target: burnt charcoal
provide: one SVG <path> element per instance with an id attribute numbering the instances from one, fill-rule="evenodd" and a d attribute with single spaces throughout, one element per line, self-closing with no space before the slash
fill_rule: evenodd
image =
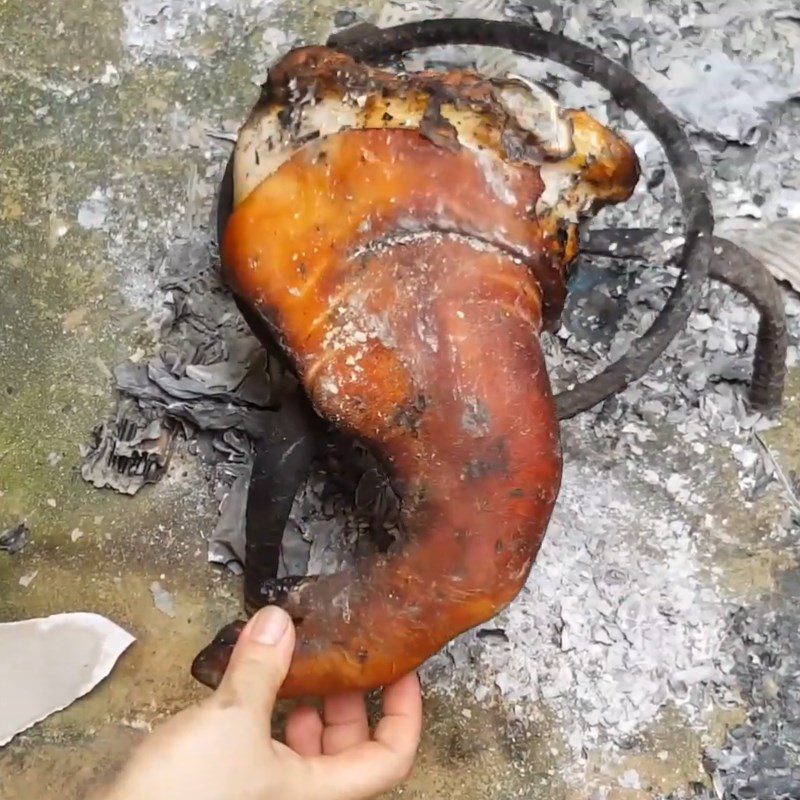
<path id="1" fill-rule="evenodd" d="M 25 522 L 20 522 L 14 526 L 0 533 L 0 550 L 13 555 L 22 551 L 30 539 L 30 530 Z"/>
<path id="2" fill-rule="evenodd" d="M 356 14 L 352 11 L 348 9 L 339 9 L 334 16 L 334 25 L 337 27 L 346 27 L 352 25 L 356 20 Z"/>

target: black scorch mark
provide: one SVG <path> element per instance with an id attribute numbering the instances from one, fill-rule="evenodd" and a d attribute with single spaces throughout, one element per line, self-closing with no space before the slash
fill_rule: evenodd
<path id="1" fill-rule="evenodd" d="M 509 460 L 506 442 L 504 438 L 499 438 L 490 443 L 485 450 L 481 457 L 473 459 L 467 464 L 462 475 L 465 479 L 473 480 L 493 475 L 498 476 L 507 476 L 509 472 Z"/>

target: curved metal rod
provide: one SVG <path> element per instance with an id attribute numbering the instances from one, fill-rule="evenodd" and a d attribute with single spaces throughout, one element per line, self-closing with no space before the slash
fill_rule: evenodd
<path id="1" fill-rule="evenodd" d="M 680 275 L 666 304 L 648 331 L 634 343 L 622 358 L 588 381 L 558 395 L 556 399 L 559 419 L 566 419 L 591 408 L 643 376 L 686 322 L 699 294 L 699 288 L 707 276 L 711 252 L 713 217 L 708 188 L 699 159 L 677 119 L 649 89 L 626 69 L 592 49 L 564 37 L 519 23 L 473 19 L 442 19 L 409 23 L 386 29 L 367 24 L 358 25 L 329 37 L 327 45 L 361 60 L 378 63 L 413 49 L 444 45 L 477 45 L 498 47 L 557 61 L 607 88 L 619 105 L 634 112 L 661 142 L 679 187 L 685 224 L 685 241 L 679 261 Z"/>
<path id="2" fill-rule="evenodd" d="M 269 417 L 269 427 L 264 436 L 254 442 L 254 462 L 248 490 L 245 515 L 244 599 L 246 607 L 254 611 L 267 603 L 263 596 L 264 586 L 277 577 L 283 536 L 291 511 L 296 493 L 307 479 L 317 449 L 318 421 L 303 392 L 299 387 L 293 396 L 287 399 Z"/>
<path id="3" fill-rule="evenodd" d="M 763 264 L 745 249 L 724 238 L 714 236 L 712 258 L 709 265 L 709 277 L 726 284 L 749 300 L 757 309 L 760 315 L 749 395 L 749 403 L 753 409 L 768 414 L 776 413 L 781 409 L 786 375 L 786 357 L 788 342 L 784 304 L 777 282 Z M 590 231 L 582 247 L 582 253 L 621 259 L 635 259 L 650 260 L 662 242 L 669 237 L 656 229 L 607 229 Z"/>

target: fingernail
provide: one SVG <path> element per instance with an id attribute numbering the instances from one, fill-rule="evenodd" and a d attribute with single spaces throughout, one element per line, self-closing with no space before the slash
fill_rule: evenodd
<path id="1" fill-rule="evenodd" d="M 280 608 L 274 607 L 266 607 L 258 612 L 253 618 L 250 633 L 251 638 L 258 643 L 266 645 L 275 645 L 282 639 L 287 629 L 290 620 L 288 614 Z"/>

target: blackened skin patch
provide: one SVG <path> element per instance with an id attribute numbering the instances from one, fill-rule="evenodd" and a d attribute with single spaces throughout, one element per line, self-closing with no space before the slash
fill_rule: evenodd
<path id="1" fill-rule="evenodd" d="M 442 97 L 435 95 L 430 98 L 425 112 L 419 124 L 419 132 L 437 146 L 452 152 L 457 152 L 460 148 L 457 131 L 453 124 L 443 117 L 441 113 Z"/>
<path id="2" fill-rule="evenodd" d="M 268 605 L 279 604 L 287 599 L 290 594 L 303 586 L 303 585 L 312 583 L 316 580 L 317 576 L 288 576 L 283 578 L 277 578 L 266 581 L 262 584 L 259 590 L 260 599 L 264 601 L 264 605 Z"/>
<path id="3" fill-rule="evenodd" d="M 493 475 L 507 477 L 509 473 L 509 466 L 507 446 L 504 438 L 500 438 L 493 441 L 485 450 L 481 457 L 470 461 L 465 468 L 463 475 L 468 479 L 477 479 Z"/>
<path id="4" fill-rule="evenodd" d="M 427 406 L 427 398 L 422 394 L 418 394 L 414 401 L 406 405 L 399 410 L 395 416 L 395 423 L 399 426 L 415 434 L 422 422 L 422 417 Z"/>

